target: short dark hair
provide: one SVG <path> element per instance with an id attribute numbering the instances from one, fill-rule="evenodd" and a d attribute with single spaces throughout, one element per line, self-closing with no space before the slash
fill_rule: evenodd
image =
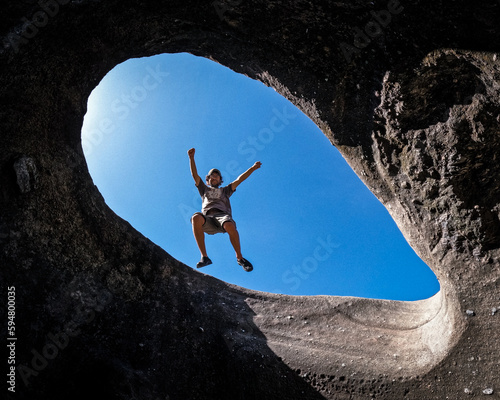
<path id="1" fill-rule="evenodd" d="M 220 182 L 221 184 L 223 183 L 223 179 L 221 174 L 219 170 L 214 168 L 212 169 L 211 169 L 205 179 L 205 180 L 208 185 L 210 175 L 213 173 L 217 173 L 218 174 L 220 178 Z"/>

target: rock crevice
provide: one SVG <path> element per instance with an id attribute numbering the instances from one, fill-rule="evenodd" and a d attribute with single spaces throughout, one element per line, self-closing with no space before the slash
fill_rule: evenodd
<path id="1" fill-rule="evenodd" d="M 500 6 L 499 2 L 440 1 L 394 2 L 263 1 L 239 2 L 54 0 L 45 2 L 13 2 L 0 5 L 2 19 L 0 57 L 0 276 L 3 287 L 16 287 L 16 391 L 14 399 L 84 399 L 98 395 L 113 399 L 429 399 L 462 398 L 500 391 L 497 369 L 500 352 L 495 332 L 500 328 L 498 320 L 500 271 L 500 163 L 500 70 L 498 61 Z M 181 51 L 207 57 L 273 87 L 310 117 L 341 152 L 357 174 L 385 205 L 412 246 L 438 277 L 442 290 L 433 298 L 413 303 L 330 297 L 293 297 L 253 292 L 224 283 L 192 270 L 146 239 L 107 207 L 86 169 L 80 134 L 89 93 L 110 69 L 129 58 Z M 391 13 L 390 23 L 377 20 L 383 12 Z"/>

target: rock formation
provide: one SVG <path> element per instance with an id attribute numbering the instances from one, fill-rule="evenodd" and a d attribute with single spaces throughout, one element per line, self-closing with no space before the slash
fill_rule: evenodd
<path id="1" fill-rule="evenodd" d="M 499 335 L 500 164 L 500 2 L 491 0 L 346 1 L 234 1 L 32 0 L 1 3 L 0 146 L 0 269 L 2 321 L 2 335 L 10 346 L 7 356 L 18 368 L 2 389 L 11 399 L 89 399 L 98 395 L 110 399 L 427 399 L 456 399 L 485 396 L 499 397 Z M 254 292 L 221 282 L 183 265 L 116 216 L 107 206 L 89 176 L 81 146 L 80 134 L 88 95 L 110 69 L 129 58 L 181 51 L 207 57 L 276 89 L 309 116 L 341 152 L 358 175 L 386 206 L 411 245 L 438 276 L 442 290 L 431 299 L 411 303 L 341 297 L 296 297 Z M 16 392 L 6 391 L 14 383 Z"/>

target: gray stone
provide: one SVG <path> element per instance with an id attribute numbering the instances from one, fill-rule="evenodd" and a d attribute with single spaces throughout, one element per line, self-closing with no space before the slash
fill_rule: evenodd
<path id="1" fill-rule="evenodd" d="M 23 156 L 14 162 L 13 166 L 15 171 L 17 184 L 19 189 L 22 193 L 27 193 L 32 190 L 37 188 L 38 173 L 37 170 L 36 165 L 33 159 L 25 156 Z"/>
<path id="2" fill-rule="evenodd" d="M 326 1 L 211 1 L 51 0 L 1 2 L 0 90 L 2 134 L 0 138 L 0 283 L 16 288 L 16 330 L 17 400 L 108 399 L 337 399 L 374 399 L 440 400 L 464 392 L 464 381 L 471 388 L 498 387 L 500 347 L 491 334 L 499 331 L 500 320 L 482 312 L 469 319 L 465 310 L 488 310 L 497 303 L 500 274 L 500 137 L 499 133 L 500 99 L 500 4 L 496 1 Z M 437 275 L 442 290 L 431 298 L 413 303 L 342 297 L 296 297 L 249 291 L 208 277 L 175 260 L 110 210 L 90 178 L 81 147 L 81 128 L 89 94 L 109 70 L 127 59 L 166 52 L 187 52 L 212 59 L 271 87 L 301 109 L 341 152 L 355 172 L 387 208 L 412 247 Z M 309 324 L 298 324 L 285 318 L 290 315 Z"/>

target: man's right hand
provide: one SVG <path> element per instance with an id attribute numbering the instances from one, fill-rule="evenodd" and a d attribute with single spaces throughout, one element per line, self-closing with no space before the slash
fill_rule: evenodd
<path id="1" fill-rule="evenodd" d="M 191 173 L 194 180 L 196 184 L 196 186 L 198 186 L 201 179 L 198 174 L 194 157 L 195 153 L 195 150 L 196 149 L 192 148 L 188 150 L 189 161 Z"/>

